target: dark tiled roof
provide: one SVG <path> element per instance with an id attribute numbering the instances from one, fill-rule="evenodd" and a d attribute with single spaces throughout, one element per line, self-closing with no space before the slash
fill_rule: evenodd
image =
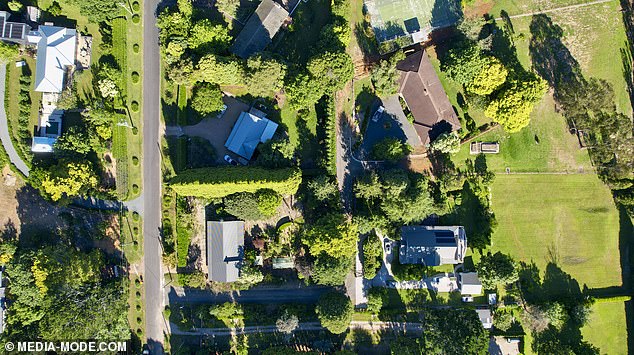
<path id="1" fill-rule="evenodd" d="M 238 57 L 246 58 L 256 53 L 261 51 L 271 42 L 273 37 L 278 31 L 289 14 L 282 6 L 271 0 L 263 0 L 255 11 L 249 18 L 247 22 L 233 44 L 232 50 Z"/>
<path id="2" fill-rule="evenodd" d="M 430 143 L 429 131 L 436 125 L 444 121 L 451 126 L 452 131 L 460 129 L 460 122 L 447 96 L 434 68 L 425 51 L 421 50 L 407 57 L 397 64 L 397 68 L 400 72 L 399 87 L 399 92 L 407 104 L 415 120 L 414 125 L 423 143 L 426 144 Z"/>

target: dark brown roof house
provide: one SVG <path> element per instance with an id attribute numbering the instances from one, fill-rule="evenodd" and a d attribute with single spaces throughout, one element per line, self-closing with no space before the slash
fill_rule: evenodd
<path id="1" fill-rule="evenodd" d="M 447 96 L 435 70 L 428 56 L 423 49 L 408 56 L 396 65 L 400 73 L 399 86 L 399 93 L 407 105 L 414 119 L 413 125 L 424 146 L 428 147 L 432 140 L 442 132 L 459 130 L 461 126 L 457 115 Z"/>

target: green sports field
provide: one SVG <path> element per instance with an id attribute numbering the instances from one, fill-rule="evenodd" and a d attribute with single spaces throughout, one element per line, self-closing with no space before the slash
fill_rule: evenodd
<path id="1" fill-rule="evenodd" d="M 492 206 L 499 224 L 492 237 L 492 250 L 511 254 L 517 261 L 534 262 L 542 273 L 549 262 L 555 262 L 563 271 L 575 278 L 581 287 L 585 284 L 590 288 L 600 288 L 622 285 L 619 251 L 619 214 L 612 200 L 609 189 L 593 174 L 557 175 L 514 175 L 498 174 L 492 186 Z"/>
<path id="2" fill-rule="evenodd" d="M 365 0 L 364 4 L 368 12 L 371 16 L 371 21 L 378 41 L 381 42 L 395 38 L 405 34 L 432 27 L 440 27 L 452 25 L 462 16 L 460 1 L 451 0 Z"/>

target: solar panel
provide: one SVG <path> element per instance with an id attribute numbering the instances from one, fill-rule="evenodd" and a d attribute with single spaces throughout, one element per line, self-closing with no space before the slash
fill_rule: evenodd
<path id="1" fill-rule="evenodd" d="M 451 238 L 438 238 L 437 236 L 436 241 L 436 243 L 439 244 L 453 244 L 455 243 L 455 239 L 453 237 Z"/>
<path id="2" fill-rule="evenodd" d="M 18 39 L 22 39 L 23 37 L 24 30 L 25 24 L 19 24 L 16 23 L 12 24 L 12 27 L 10 35 L 11 37 L 9 38 Z"/>
<path id="3" fill-rule="evenodd" d="M 11 28 L 12 23 L 7 23 L 4 29 L 3 37 L 8 38 L 10 38 Z"/>
<path id="4" fill-rule="evenodd" d="M 435 231 L 435 233 L 434 233 L 437 238 L 449 238 L 453 239 L 454 237 L 454 233 L 453 231 L 443 230 L 438 230 L 440 231 Z"/>

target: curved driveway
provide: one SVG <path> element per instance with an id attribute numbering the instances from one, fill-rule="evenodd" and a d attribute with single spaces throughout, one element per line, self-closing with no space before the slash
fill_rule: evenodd
<path id="1" fill-rule="evenodd" d="M 6 110 L 4 106 L 5 102 L 5 90 L 6 64 L 0 61 L 0 139 L 4 148 L 8 155 L 10 160 L 16 167 L 20 171 L 26 176 L 28 177 L 30 172 L 28 167 L 18 154 L 13 144 L 9 131 Z"/>

